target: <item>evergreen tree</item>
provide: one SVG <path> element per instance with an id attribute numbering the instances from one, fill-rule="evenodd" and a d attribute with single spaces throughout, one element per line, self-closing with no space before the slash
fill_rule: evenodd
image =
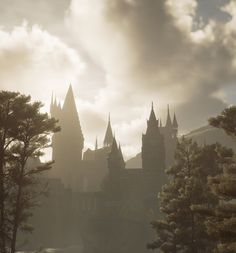
<path id="1" fill-rule="evenodd" d="M 177 148 L 174 166 L 166 171 L 170 176 L 170 182 L 164 186 L 159 196 L 161 210 L 164 214 L 164 219 L 153 222 L 152 224 L 157 233 L 157 240 L 147 246 L 150 248 L 158 248 L 163 252 L 167 253 L 184 252 L 212 252 L 214 245 L 212 239 L 207 233 L 205 223 L 205 216 L 195 210 L 199 206 L 206 205 L 212 208 L 217 205 L 218 201 L 217 197 L 211 192 L 207 184 L 207 177 L 210 175 L 215 175 L 221 172 L 223 164 L 227 161 L 228 153 L 232 156 L 232 152 L 218 144 L 208 146 L 200 147 L 195 143 L 188 139 L 183 138 L 178 145 Z"/>
<path id="2" fill-rule="evenodd" d="M 209 178 L 209 185 L 220 201 L 218 206 L 214 210 L 213 215 L 209 217 L 206 223 L 208 229 L 208 233 L 214 237 L 217 242 L 217 247 L 215 252 L 224 253 L 231 253 L 236 252 L 236 206 L 235 202 L 236 198 L 236 163 L 232 164 L 233 163 L 229 162 L 225 165 L 222 173 L 214 177 Z M 212 126 L 222 129 L 228 134 L 234 138 L 236 137 L 236 107 L 234 106 L 225 109 L 219 116 L 210 119 L 209 121 Z M 229 157 L 230 162 L 231 157 Z"/>
<path id="3" fill-rule="evenodd" d="M 1 91 L 0 94 L 0 205 L 1 209 L 0 226 L 1 230 L 0 237 L 0 249 L 1 253 L 9 252 L 14 253 L 16 249 L 17 234 L 19 229 L 26 231 L 31 230 L 27 224 L 27 220 L 32 214 L 32 208 L 36 205 L 36 201 L 38 197 L 42 192 L 39 187 L 41 182 L 39 175 L 42 172 L 50 168 L 51 163 L 47 163 L 37 168 L 28 166 L 28 162 L 30 158 L 38 158 L 43 155 L 42 150 L 48 146 L 50 134 L 59 130 L 54 119 L 50 119 L 47 114 L 40 113 L 42 105 L 40 102 L 31 102 L 30 97 L 25 96 L 17 93 Z"/>
<path id="4" fill-rule="evenodd" d="M 211 126 L 219 128 L 224 130 L 226 133 L 234 138 L 236 137 L 236 106 L 232 106 L 230 107 L 225 109 L 221 114 L 216 117 L 213 117 L 209 119 L 209 122 Z"/>

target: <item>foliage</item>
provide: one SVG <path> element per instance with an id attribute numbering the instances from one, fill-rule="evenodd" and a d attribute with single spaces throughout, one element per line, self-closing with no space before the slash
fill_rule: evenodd
<path id="1" fill-rule="evenodd" d="M 220 173 L 224 165 L 232 158 L 232 151 L 217 144 L 201 147 L 194 143 L 189 139 L 184 138 L 178 143 L 175 160 L 175 165 L 166 171 L 171 176 L 169 183 L 164 186 L 159 196 L 161 210 L 164 214 L 164 219 L 153 222 L 152 224 L 157 233 L 157 239 L 152 243 L 147 246 L 151 249 L 158 248 L 163 252 L 192 252 L 211 252 L 215 245 L 211 235 L 207 235 L 207 230 L 205 224 L 205 219 L 218 203 L 218 199 L 210 190 L 207 183 L 207 177 L 216 175 Z M 206 206 L 204 211 L 202 206 Z"/>
<path id="2" fill-rule="evenodd" d="M 219 115 L 217 117 L 213 117 L 209 119 L 209 122 L 211 126 L 219 128 L 224 130 L 227 134 L 231 136 L 236 137 L 236 106 L 232 106 L 228 108 L 227 108 Z"/>
<path id="3" fill-rule="evenodd" d="M 221 253 L 227 253 L 236 252 L 236 189 L 236 164 L 234 161 L 233 165 L 230 161 L 224 165 L 222 173 L 213 177 L 209 177 L 209 184 L 212 190 L 217 197 L 220 201 L 218 206 L 214 210 L 213 214 L 209 217 L 206 223 L 209 234 L 214 237 L 217 242 L 217 247 L 216 252 Z M 234 106 L 225 109 L 219 116 L 210 119 L 209 121 L 212 126 L 220 128 L 224 130 L 228 134 L 234 138 L 236 135 L 236 107 Z"/>
<path id="4" fill-rule="evenodd" d="M 32 210 L 37 204 L 37 197 L 44 192 L 40 186 L 41 181 L 39 175 L 44 171 L 49 169 L 52 163 L 50 162 L 37 167 L 29 166 L 29 159 L 37 159 L 43 155 L 43 149 L 49 146 L 50 134 L 59 130 L 56 125 L 57 121 L 54 119 L 50 119 L 48 115 L 40 112 L 42 105 L 40 102 L 31 102 L 31 97 L 22 95 L 17 92 L 0 91 L 0 96 L 0 249 L 1 253 L 9 252 L 14 253 L 16 249 L 16 245 L 17 233 L 19 229 L 26 231 L 32 231 L 31 227 L 27 224 L 28 218 L 32 216 Z"/>

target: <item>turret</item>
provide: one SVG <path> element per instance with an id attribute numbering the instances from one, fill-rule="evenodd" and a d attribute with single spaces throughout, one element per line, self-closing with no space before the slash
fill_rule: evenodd
<path id="1" fill-rule="evenodd" d="M 117 143 L 115 138 L 114 136 L 111 150 L 111 151 L 109 154 L 108 159 L 109 179 L 108 188 L 108 192 L 113 199 L 118 199 L 120 198 L 122 189 L 121 190 L 120 180 L 122 173 L 125 168 L 125 163 L 124 161 L 122 152 L 120 147 L 117 146 Z"/>
<path id="2" fill-rule="evenodd" d="M 111 151 L 109 154 L 108 159 L 108 165 L 109 171 L 112 177 L 118 175 L 119 175 L 120 171 L 125 168 L 125 164 L 122 152 L 120 147 L 117 146 L 116 138 L 114 136 L 112 144 Z"/>
<path id="3" fill-rule="evenodd" d="M 121 161 L 121 167 L 124 168 L 125 168 L 125 163 L 122 151 L 121 146 L 119 143 L 119 153 Z"/>
<path id="4" fill-rule="evenodd" d="M 147 122 L 147 127 L 146 134 L 143 134 L 142 139 L 142 166 L 145 171 L 151 172 L 158 173 L 158 170 L 164 170 L 165 164 L 165 154 L 164 141 L 158 125 L 158 120 L 156 120 L 156 116 L 152 105 L 151 111 L 150 114 L 149 119 Z"/>
<path id="5" fill-rule="evenodd" d="M 178 132 L 178 124 L 175 112 L 174 114 L 172 127 L 174 135 L 177 136 Z"/>
<path id="6" fill-rule="evenodd" d="M 56 97 L 54 98 L 53 92 L 52 94 L 50 107 L 50 111 L 51 117 L 53 117 L 57 119 L 60 119 L 61 115 L 61 112 L 62 110 L 60 102 L 57 102 L 57 98 Z"/>
<path id="7" fill-rule="evenodd" d="M 109 113 L 108 122 L 108 123 L 104 139 L 104 147 L 111 147 L 113 142 L 113 135 L 111 125 L 110 119 L 110 115 Z"/>
<path id="8" fill-rule="evenodd" d="M 172 124 L 170 115 L 169 104 L 167 108 L 167 113 L 166 126 L 165 127 L 169 129 L 173 128 L 172 127 Z"/>
<path id="9" fill-rule="evenodd" d="M 61 131 L 65 138 L 67 138 L 68 145 L 70 146 L 70 152 L 76 153 L 76 155 L 81 161 L 82 157 L 82 152 L 84 145 L 84 139 L 82 131 L 78 114 L 75 101 L 74 95 L 71 84 L 70 86 L 66 96 L 62 110 L 62 121 L 61 126 L 62 124 L 62 129 Z"/>

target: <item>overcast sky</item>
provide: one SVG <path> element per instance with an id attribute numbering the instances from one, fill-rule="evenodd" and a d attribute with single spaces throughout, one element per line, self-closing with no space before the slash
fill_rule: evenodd
<path id="1" fill-rule="evenodd" d="M 47 111 L 52 91 L 57 94 L 58 100 L 63 101 L 68 85 L 72 83 L 75 93 L 81 122 L 87 146 L 93 145 L 97 135 L 101 146 L 103 139 L 108 115 L 110 111 L 114 131 L 128 157 L 140 151 L 141 135 L 146 129 L 146 120 L 149 115 L 151 100 L 154 103 L 157 115 L 165 122 L 167 104 L 170 104 L 171 112 L 176 112 L 182 134 L 183 133 L 206 124 L 209 116 L 218 114 L 227 105 L 236 103 L 236 1 L 221 0 L 91 0 L 0 0 L 0 89 L 17 90 L 31 95 L 35 99 L 44 101 Z"/>

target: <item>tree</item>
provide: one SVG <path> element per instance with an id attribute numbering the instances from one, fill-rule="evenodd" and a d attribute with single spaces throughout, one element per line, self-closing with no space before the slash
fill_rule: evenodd
<path id="1" fill-rule="evenodd" d="M 30 230 L 26 224 L 27 220 L 32 214 L 32 208 L 35 206 L 37 198 L 42 192 L 39 187 L 41 181 L 39 176 L 43 171 L 48 170 L 51 166 L 50 162 L 36 168 L 28 167 L 28 160 L 31 158 L 38 158 L 43 155 L 43 149 L 48 146 L 50 138 L 50 134 L 60 130 L 56 125 L 57 121 L 51 118 L 46 114 L 40 112 L 42 105 L 40 102 L 31 102 L 30 97 L 22 95 L 18 93 L 2 91 L 0 94 L 0 174 L 0 205 L 1 209 L 0 226 L 1 230 L 0 239 L 0 247 L 1 253 L 5 253 L 9 251 L 12 253 L 16 252 L 16 242 L 18 230 L 21 229 L 25 231 Z"/>
<path id="2" fill-rule="evenodd" d="M 225 148 L 218 144 L 200 147 L 189 139 L 184 138 L 178 143 L 175 160 L 175 164 L 167 172 L 171 178 L 168 184 L 165 185 L 159 195 L 161 210 L 164 214 L 164 219 L 152 222 L 152 224 L 157 233 L 157 239 L 147 247 L 151 248 L 159 248 L 163 252 L 167 253 L 184 252 L 211 252 L 214 247 L 214 243 L 211 237 L 207 233 L 205 222 L 205 215 L 197 211 L 198 207 L 204 205 L 209 208 L 213 208 L 217 205 L 218 201 L 217 197 L 211 192 L 207 184 L 207 177 L 216 175 L 222 171 L 222 166 L 228 161 L 228 157 L 233 155 L 231 150 Z"/>
<path id="3" fill-rule="evenodd" d="M 214 237 L 217 242 L 216 252 L 223 253 L 227 253 L 236 252 L 236 206 L 235 202 L 236 198 L 236 164 L 234 160 L 234 163 L 227 163 L 224 167 L 223 172 L 216 176 L 209 178 L 209 184 L 212 190 L 219 199 L 220 200 L 219 205 L 215 208 L 213 213 L 208 219 L 206 223 L 208 229 L 208 233 Z M 209 123 L 213 126 L 224 130 L 226 133 L 234 138 L 236 137 L 236 107 L 234 106 L 225 109 L 221 114 L 214 118 L 209 118 Z"/>
<path id="4" fill-rule="evenodd" d="M 6 222 L 8 219 L 5 206 L 5 201 L 7 197 L 6 188 L 8 184 L 9 180 L 8 173 L 6 169 L 6 163 L 8 152 L 9 147 L 11 143 L 12 143 L 16 140 L 18 131 L 18 122 L 17 113 L 29 99 L 30 97 L 22 96 L 18 93 L 10 92 L 5 92 L 3 90 L 0 94 L 0 249 L 2 253 L 6 253 L 6 240 L 10 240 L 9 228 Z"/>
<path id="5" fill-rule="evenodd" d="M 223 129 L 226 133 L 234 138 L 236 137 L 236 106 L 231 106 L 231 107 L 224 109 L 221 114 L 216 117 L 213 117 L 209 119 L 209 124 L 214 127 L 218 128 Z"/>

